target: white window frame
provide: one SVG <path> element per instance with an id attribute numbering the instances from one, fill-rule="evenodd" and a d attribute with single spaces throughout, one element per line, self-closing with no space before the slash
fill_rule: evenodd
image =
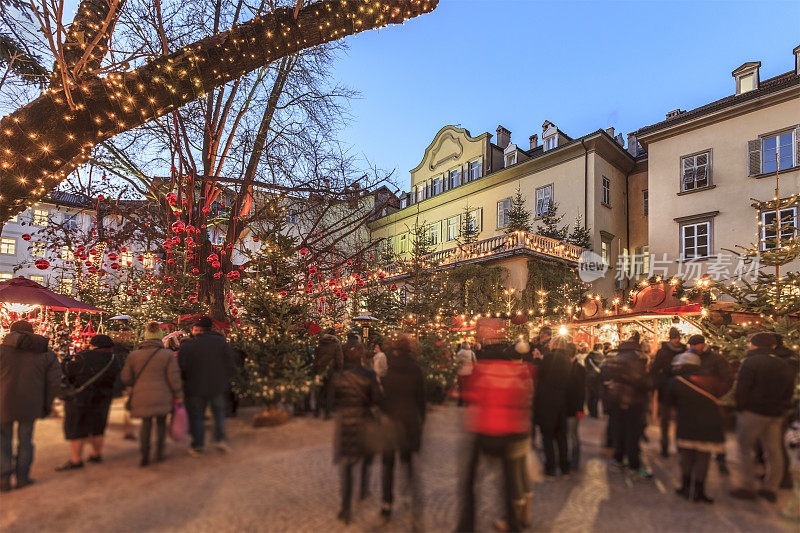
<path id="1" fill-rule="evenodd" d="M 471 227 L 476 234 L 479 234 L 482 230 L 482 208 L 477 208 L 469 213 L 470 217 Z"/>
<path id="2" fill-rule="evenodd" d="M 74 259 L 74 256 L 69 246 L 65 245 L 61 246 L 60 254 L 60 258 L 63 260 L 68 261 Z"/>
<path id="3" fill-rule="evenodd" d="M 557 147 L 557 135 L 554 135 L 543 140 L 543 147 L 544 151 L 550 150 L 556 147 Z"/>
<path id="4" fill-rule="evenodd" d="M 468 181 L 472 181 L 482 177 L 482 161 L 479 159 L 468 163 Z"/>
<path id="5" fill-rule="evenodd" d="M 460 230 L 460 217 L 458 216 L 447 218 L 447 242 L 455 241 L 459 238 Z"/>
<path id="6" fill-rule="evenodd" d="M 432 195 L 433 196 L 441 194 L 442 190 L 442 176 L 438 176 L 432 179 L 431 189 Z"/>
<path id="7" fill-rule="evenodd" d="M 16 239 L 8 237 L 2 237 L 0 240 L 0 254 L 5 255 L 16 255 Z"/>
<path id="8" fill-rule="evenodd" d="M 417 191 L 417 202 L 421 202 L 427 198 L 426 193 L 427 188 L 425 183 L 424 183 L 416 185 Z"/>
<path id="9" fill-rule="evenodd" d="M 511 206 L 511 197 L 508 197 L 497 202 L 497 228 L 499 229 L 507 227 L 510 223 L 509 218 L 509 213 Z"/>
<path id="10" fill-rule="evenodd" d="M 535 189 L 535 218 L 540 218 L 548 214 L 551 205 L 553 201 L 553 184 L 549 184 Z M 549 191 L 549 194 L 545 195 L 545 191 Z"/>
<path id="11" fill-rule="evenodd" d="M 29 278 L 30 280 L 37 283 L 42 284 L 44 283 L 44 277 L 45 276 L 33 274 L 35 275 L 30 275 Z"/>
<path id="12" fill-rule="evenodd" d="M 712 150 L 705 150 L 703 151 L 681 157 L 680 162 L 680 192 L 688 192 L 705 189 L 712 186 Z M 704 158 L 705 163 L 701 162 Z M 705 183 L 699 184 L 704 181 Z"/>
<path id="13" fill-rule="evenodd" d="M 73 292 L 73 288 L 74 284 L 72 278 L 62 278 L 59 282 L 59 290 L 61 293 L 70 294 Z"/>
<path id="14" fill-rule="evenodd" d="M 440 244 L 441 240 L 441 222 L 439 221 L 429 225 L 427 229 L 429 243 L 434 246 Z"/>
<path id="15" fill-rule="evenodd" d="M 398 253 L 403 254 L 407 253 L 408 249 L 408 233 L 403 233 L 405 234 L 400 235 L 398 241 Z"/>
<path id="16" fill-rule="evenodd" d="M 783 246 L 785 240 L 787 241 L 796 238 L 798 230 L 798 212 L 799 210 L 797 205 L 793 205 L 787 207 L 781 208 L 781 226 L 787 224 L 793 227 L 781 230 L 781 243 Z M 764 210 L 760 212 L 760 233 L 759 237 L 762 251 L 775 249 L 775 238 L 774 231 L 772 236 L 766 235 L 769 230 L 766 220 L 768 215 L 775 216 L 776 210 L 772 209 L 770 210 Z"/>
<path id="17" fill-rule="evenodd" d="M 45 209 L 38 208 L 34 208 L 32 212 L 32 224 L 39 226 L 47 226 L 49 221 L 49 212 Z"/>
<path id="18" fill-rule="evenodd" d="M 448 186 L 448 190 L 460 185 L 461 169 L 459 166 L 459 168 L 451 169 L 447 174 Z"/>
<path id="19" fill-rule="evenodd" d="M 514 152 L 507 154 L 505 154 L 504 159 L 505 167 L 508 167 L 513 165 L 517 163 L 517 154 L 515 150 Z"/>
<path id="20" fill-rule="evenodd" d="M 78 214 L 64 214 L 64 228 L 71 231 L 76 231 L 78 228 Z"/>
<path id="21" fill-rule="evenodd" d="M 11 273 L 7 273 L 3 272 L 5 273 L 0 273 L 0 281 L 4 281 L 9 280 L 13 278 L 13 274 Z"/>
<path id="22" fill-rule="evenodd" d="M 765 135 L 760 138 L 761 144 L 761 173 L 772 173 L 777 171 L 774 167 L 767 168 L 767 164 L 775 164 L 774 154 L 782 152 L 781 148 L 788 148 L 789 154 L 789 166 L 780 165 L 784 158 L 779 158 L 778 164 L 781 171 L 794 167 L 797 159 L 797 154 L 795 153 L 797 141 L 794 137 L 795 136 L 791 129 Z M 773 157 L 767 157 L 767 153 L 766 142 L 775 138 L 776 145 L 773 150 Z M 778 144 L 780 137 L 788 136 L 789 141 L 789 146 Z"/>
<path id="23" fill-rule="evenodd" d="M 682 260 L 701 259 L 713 256 L 713 219 L 701 219 L 694 221 L 681 223 L 679 228 L 680 248 L 680 256 Z M 704 226 L 706 229 L 706 237 L 707 241 L 705 246 L 707 254 L 703 255 L 698 253 L 701 246 L 697 244 L 698 233 L 698 229 Z M 690 248 L 693 252 L 691 256 L 687 252 L 687 237 L 694 239 L 694 244 Z M 692 228 L 693 236 L 687 236 L 687 229 Z"/>
<path id="24" fill-rule="evenodd" d="M 126 252 L 121 252 L 119 255 L 119 262 L 121 265 L 128 266 L 128 265 L 133 263 L 133 252 L 129 251 L 124 251 Z"/>
<path id="25" fill-rule="evenodd" d="M 150 269 L 154 268 L 155 264 L 155 259 L 154 254 L 150 253 L 148 253 L 143 256 L 143 261 L 142 261 L 144 269 L 145 268 Z"/>
<path id="26" fill-rule="evenodd" d="M 601 181 L 601 203 L 606 206 L 611 207 L 611 184 L 609 178 L 602 176 Z"/>

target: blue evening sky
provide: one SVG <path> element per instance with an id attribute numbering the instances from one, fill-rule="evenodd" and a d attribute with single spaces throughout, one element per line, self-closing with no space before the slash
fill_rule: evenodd
<path id="1" fill-rule="evenodd" d="M 351 104 L 352 120 L 344 132 L 343 141 L 382 169 L 395 170 L 395 180 L 402 190 L 408 190 L 409 170 L 417 165 L 436 132 L 445 124 L 460 124 L 474 135 L 494 131 L 499 123 L 512 131 L 512 141 L 527 149 L 529 135 L 541 132 L 541 124 L 548 119 L 573 138 L 611 125 L 624 134 L 663 119 L 666 112 L 675 108 L 690 109 L 733 93 L 735 84 L 730 72 L 746 61 L 762 61 L 761 80 L 794 69 L 793 48 L 800 44 L 800 1 L 684 2 L 571 2 L 524 0 L 442 0 L 435 11 L 399 26 L 368 32 L 349 39 L 350 51 L 337 67 L 338 80 L 361 92 L 361 98 Z"/>

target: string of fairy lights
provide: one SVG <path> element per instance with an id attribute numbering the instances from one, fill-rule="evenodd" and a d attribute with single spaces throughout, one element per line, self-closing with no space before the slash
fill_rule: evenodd
<path id="1" fill-rule="evenodd" d="M 401 23 L 408 19 L 432 11 L 438 4 L 437 0 L 368 1 L 363 0 L 324 0 L 305 7 L 295 14 L 291 9 L 281 8 L 238 25 L 223 33 L 208 37 L 128 72 L 111 72 L 104 78 L 97 78 L 92 68 L 87 68 L 85 76 L 76 79 L 66 76 L 66 85 L 50 87 L 35 101 L 5 117 L 0 122 L 0 218 L 5 219 L 27 208 L 89 159 L 95 146 L 119 133 L 171 112 L 211 90 L 284 55 L 370 29 Z M 80 7 L 87 19 L 93 18 L 87 1 Z M 96 25 L 84 20 L 93 30 L 100 31 Z M 97 19 L 103 20 L 103 13 L 96 12 Z M 96 53 L 105 52 L 106 47 L 100 47 Z M 91 50 L 89 58 L 98 59 Z"/>

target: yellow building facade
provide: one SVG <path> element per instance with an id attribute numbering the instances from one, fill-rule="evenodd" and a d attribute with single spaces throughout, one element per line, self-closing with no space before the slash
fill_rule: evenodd
<path id="1" fill-rule="evenodd" d="M 420 165 L 410 171 L 410 192 L 401 197 L 401 209 L 371 222 L 372 241 L 381 241 L 399 257 L 407 256 L 411 250 L 412 229 L 418 224 L 425 227 L 435 251 L 448 251 L 460 246 L 459 232 L 465 213 L 469 212 L 478 232 L 478 242 L 489 242 L 505 234 L 511 200 L 518 188 L 524 196 L 534 229 L 552 203 L 557 204 L 562 223 L 573 226 L 578 218 L 591 229 L 593 249 L 607 259 L 612 269 L 617 267 L 618 257 L 629 249 L 628 196 L 629 179 L 636 166 L 636 158 L 624 148 L 621 135 L 615 138 L 612 130 L 599 130 L 574 139 L 560 131 L 553 123 L 546 120 L 540 133 L 530 136 L 524 149 L 511 141 L 511 133 L 500 125 L 495 136 L 487 133 L 472 137 L 468 130 L 446 125 L 435 136 L 424 152 Z M 527 257 L 513 256 L 486 260 L 506 268 L 508 287 L 524 290 L 527 279 Z M 611 274 L 594 283 L 596 292 L 611 297 L 620 286 Z"/>

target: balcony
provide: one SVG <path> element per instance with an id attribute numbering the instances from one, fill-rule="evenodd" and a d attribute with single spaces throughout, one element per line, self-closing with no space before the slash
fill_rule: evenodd
<path id="1" fill-rule="evenodd" d="M 577 267 L 579 257 L 583 249 L 577 246 L 561 242 L 555 239 L 535 234 L 528 234 L 524 232 L 517 232 L 478 241 L 474 243 L 432 253 L 425 256 L 425 260 L 436 270 L 449 268 L 463 264 L 467 264 L 499 260 L 519 255 L 524 255 L 545 260 L 561 262 L 571 267 Z M 405 274 L 402 262 L 395 262 L 382 268 L 387 279 L 401 279 Z"/>

